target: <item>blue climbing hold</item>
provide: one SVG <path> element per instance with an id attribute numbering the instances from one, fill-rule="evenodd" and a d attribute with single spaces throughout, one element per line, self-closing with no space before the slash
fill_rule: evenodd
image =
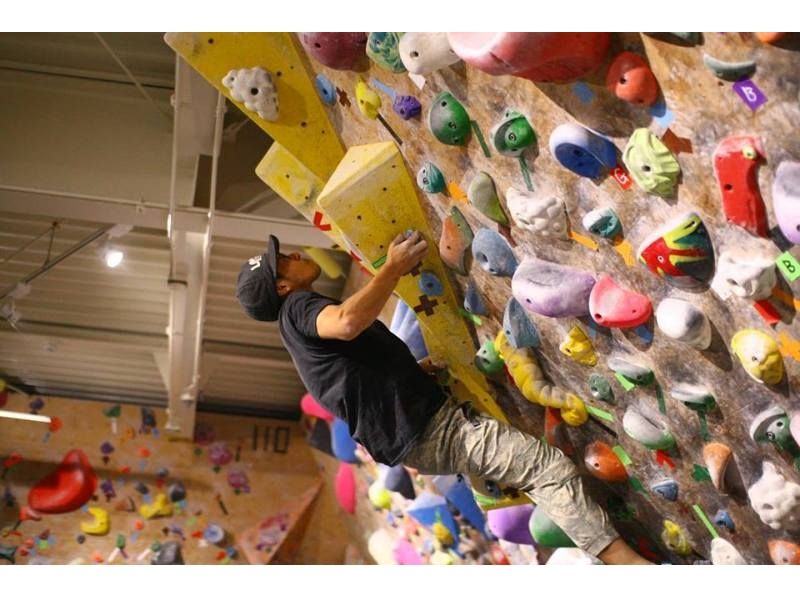
<path id="1" fill-rule="evenodd" d="M 474 281 L 470 279 L 465 295 L 464 302 L 464 306 L 465 310 L 474 315 L 486 315 L 488 312 L 486 306 Z"/>
<path id="2" fill-rule="evenodd" d="M 678 485 L 676 481 L 672 479 L 668 479 L 656 482 L 651 485 L 651 490 L 663 498 L 670 501 L 676 501 L 678 497 Z"/>
<path id="3" fill-rule="evenodd" d="M 478 231 L 473 240 L 471 248 L 474 258 L 481 268 L 494 276 L 512 277 L 517 267 L 518 263 L 508 242 L 498 233 L 487 228 L 483 228 Z"/>
<path id="4" fill-rule="evenodd" d="M 528 317 L 525 310 L 517 300 L 512 297 L 508 302 L 505 309 L 503 321 L 503 330 L 511 346 L 515 349 L 521 349 L 527 347 L 536 348 L 540 346 L 540 338 L 534 325 Z"/>
<path id="5" fill-rule="evenodd" d="M 390 468 L 387 473 L 384 480 L 384 486 L 387 490 L 400 493 L 404 498 L 412 500 L 417 496 L 414 487 L 413 482 L 406 468 L 401 463 Z"/>
<path id="6" fill-rule="evenodd" d="M 432 272 L 425 271 L 421 273 L 419 281 L 419 289 L 425 294 L 429 296 L 441 296 L 443 293 L 443 285 L 437 276 Z"/>
<path id="7" fill-rule="evenodd" d="M 422 107 L 419 101 L 414 96 L 406 95 L 397 95 L 393 102 L 392 108 L 402 119 L 407 120 L 417 116 L 421 113 Z"/>
<path id="8" fill-rule="evenodd" d="M 318 74 L 315 79 L 315 86 L 318 93 L 323 102 L 328 105 L 334 105 L 337 96 L 335 87 L 331 81 L 323 74 Z"/>
<path id="9" fill-rule="evenodd" d="M 617 165 L 616 148 L 611 141 L 591 130 L 575 123 L 567 123 L 559 126 L 552 132 L 549 142 L 550 151 L 561 165 L 581 176 L 592 178 L 597 178 L 606 169 L 612 169 Z"/>
<path id="10" fill-rule="evenodd" d="M 350 434 L 347 423 L 336 417 L 331 427 L 332 446 L 335 458 L 348 463 L 359 463 L 355 454 L 356 444 Z"/>
<path id="11" fill-rule="evenodd" d="M 735 531 L 736 527 L 734 522 L 728 511 L 724 510 L 719 510 L 716 514 L 713 519 L 714 523 L 717 527 L 725 527 L 731 531 Z"/>

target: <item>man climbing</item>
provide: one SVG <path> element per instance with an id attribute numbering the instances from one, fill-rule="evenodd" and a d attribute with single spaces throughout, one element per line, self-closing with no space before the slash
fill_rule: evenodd
<path id="1" fill-rule="evenodd" d="M 279 321 L 280 335 L 308 391 L 330 412 L 347 422 L 351 435 L 379 462 L 390 465 L 402 462 L 424 474 L 466 474 L 514 487 L 526 493 L 581 548 L 610 564 L 650 564 L 629 548 L 614 529 L 604 511 L 586 495 L 575 465 L 558 449 L 447 398 L 434 379 L 417 363 L 405 344 L 377 319 L 399 280 L 421 262 L 429 248 L 417 232 L 397 236 L 389 246 L 385 263 L 369 283 L 342 303 L 312 291 L 312 284 L 321 273 L 318 264 L 297 254 L 281 255 L 277 237 L 270 235 L 267 251 L 243 264 L 237 280 L 237 299 L 250 317 L 260 321 Z"/>

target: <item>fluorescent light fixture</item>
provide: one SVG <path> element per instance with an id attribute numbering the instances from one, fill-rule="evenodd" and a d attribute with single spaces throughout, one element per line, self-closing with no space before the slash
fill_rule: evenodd
<path id="1" fill-rule="evenodd" d="M 124 258 L 124 254 L 120 249 L 109 248 L 104 251 L 103 258 L 107 266 L 112 269 L 118 267 L 122 262 Z"/>
<path id="2" fill-rule="evenodd" d="M 37 422 L 48 423 L 52 422 L 49 416 L 4 410 L 0 410 L 0 418 L 5 418 Z"/>

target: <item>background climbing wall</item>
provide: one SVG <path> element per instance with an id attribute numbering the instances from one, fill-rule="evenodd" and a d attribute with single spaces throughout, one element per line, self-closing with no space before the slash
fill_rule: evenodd
<path id="1" fill-rule="evenodd" d="M 125 537 L 127 558 L 118 554 L 114 564 L 149 564 L 152 554 L 137 560 L 153 542 L 179 541 L 186 564 L 240 564 L 248 562 L 238 542 L 244 532 L 272 516 L 280 524 L 260 551 L 261 558 L 273 556 L 276 563 L 343 564 L 346 548 L 357 536 L 336 503 L 332 484 L 324 483 L 319 466 L 307 444 L 302 426 L 296 422 L 202 413 L 198 414 L 195 442 L 172 442 L 158 432 L 165 420 L 163 409 L 153 409 L 156 427 L 143 429 L 140 408 L 122 405 L 114 433 L 112 420 L 103 414 L 113 404 L 48 398 L 39 412 L 61 420 L 60 430 L 50 433 L 46 424 L 0 420 L 0 458 L 4 463 L 15 452 L 23 459 L 1 473 L 0 545 L 17 546 L 16 562 L 23 565 L 34 559 L 61 565 L 79 558 L 91 564 L 97 558 L 106 561 L 114 551 L 119 533 Z M 93 519 L 84 509 L 69 513 L 44 515 L 40 521 L 23 521 L 14 529 L 20 507 L 26 504 L 29 488 L 56 468 L 66 452 L 75 448 L 84 450 L 98 478 L 98 490 L 85 507 L 102 507 L 109 512 L 110 528 L 106 536 L 83 535 L 79 524 Z M 142 505 L 153 504 L 154 497 L 178 480 L 185 487 L 186 499 L 173 504 L 173 515 L 145 520 L 138 511 Z M 223 540 L 214 545 L 202 536 L 208 524 L 216 524 L 226 532 Z M 11 394 L 7 408 L 26 413 L 31 399 Z M 136 513 L 117 509 L 131 497 Z M 104 482 L 110 479 L 115 496 L 106 499 Z M 316 496 L 302 518 L 302 499 Z M 228 550 L 235 547 L 238 553 L 233 559 Z"/>
<path id="2" fill-rule="evenodd" d="M 498 227 L 467 202 L 465 192 L 476 173 L 486 171 L 493 177 L 502 199 L 507 188 L 526 189 L 517 160 L 495 152 L 487 159 L 474 135 L 466 147 L 446 146 L 437 141 L 424 122 L 432 100 L 440 91 L 450 91 L 464 106 L 486 136 L 508 107 L 526 114 L 538 135 L 538 144 L 529 157 L 534 188 L 550 184 L 565 201 L 571 229 L 588 238 L 580 219 L 591 209 L 612 206 L 621 219 L 627 245 L 615 246 L 595 236 L 596 248 L 573 240 L 543 239 L 514 225 L 511 232 L 518 260 L 530 255 L 612 277 L 620 284 L 647 295 L 655 308 L 664 297 L 685 298 L 704 311 L 713 325 L 711 348 L 701 352 L 664 336 L 651 322 L 634 330 L 610 330 L 587 319 L 553 319 L 532 315 L 543 342 L 536 353 L 549 378 L 610 414 L 605 420 L 592 417 L 584 427 L 568 429 L 581 468 L 584 446 L 594 439 L 621 446 L 633 462 L 627 470 L 642 482 L 640 491 L 626 483 L 607 484 L 586 476 L 588 482 L 633 545 L 652 558 L 686 562 L 709 558 L 710 533 L 692 510 L 696 504 L 710 517 L 726 509 L 735 523 L 735 532 L 718 526 L 715 531 L 734 544 L 750 563 L 768 563 L 767 540 L 793 537 L 765 526 L 748 504 L 745 488 L 760 478 L 763 460 L 774 462 L 785 477 L 800 482 L 790 456 L 769 444 L 756 444 L 747 433 L 753 418 L 765 408 L 776 404 L 789 411 L 800 407 L 796 396 L 800 355 L 800 330 L 795 315 L 800 286 L 780 274 L 770 302 L 779 313 L 779 321 L 771 327 L 747 301 L 734 297 L 722 299 L 712 291 L 689 293 L 674 289 L 634 260 L 633 251 L 658 225 L 688 210 L 696 210 L 708 228 L 717 256 L 726 247 L 761 248 L 775 258 L 786 249 L 800 256 L 777 232 L 771 194 L 774 171 L 783 159 L 800 160 L 799 60 L 795 39 L 778 46 L 763 44 L 750 34 L 705 33 L 698 45 L 680 45 L 636 33 L 614 34 L 607 61 L 590 77 L 576 84 L 539 84 L 508 76 L 492 77 L 460 62 L 426 77 L 421 88 L 406 73 L 394 74 L 371 63 L 368 72 L 334 71 L 311 59 L 312 70 L 327 76 L 337 89 L 337 102 L 328 109 L 346 146 L 393 140 L 383 123 L 360 114 L 354 93 L 358 80 L 366 81 L 384 102 L 379 113 L 397 135 L 409 170 L 413 175 L 428 160 L 437 165 L 450 185 L 447 193 L 419 195 L 438 242 L 442 218 L 454 204 L 464 213 L 473 230 Z M 610 137 L 620 152 L 635 129 L 645 127 L 666 141 L 676 155 L 683 172 L 675 199 L 663 199 L 631 186 L 626 189 L 612 176 L 595 181 L 575 175 L 556 162 L 546 144 L 556 126 L 575 121 Z M 725 220 L 711 159 L 718 142 L 731 135 L 753 135 L 761 138 L 767 161 L 758 169 L 758 182 L 767 210 L 771 238 L 762 241 Z M 705 385 L 717 399 L 718 409 L 708 415 L 709 439 L 730 445 L 741 480 L 724 496 L 704 476 L 703 441 L 697 414 L 669 397 L 678 382 Z M 646 56 L 665 100 L 651 109 L 621 101 L 604 87 L 609 59 L 625 49 Z M 764 331 L 779 342 L 788 375 L 779 386 L 764 386 L 749 377 L 729 348 L 733 334 L 744 327 Z M 660 455 L 646 449 L 624 433 L 620 422 L 627 405 L 647 404 L 657 410 L 660 398 L 678 447 Z M 703 52 L 724 61 L 754 60 L 758 68 L 752 78 L 767 102 L 752 110 L 728 83 L 717 78 L 703 63 Z M 476 346 L 497 334 L 511 289 L 511 278 L 494 278 L 473 263 L 470 273 L 485 298 L 490 313 L 476 329 Z M 511 384 L 493 383 L 498 402 L 514 425 L 541 437 L 543 408 L 527 402 Z M 612 353 L 621 353 L 654 369 L 656 384 L 624 390 L 605 363 Z M 579 364 L 558 351 L 559 345 L 572 325 L 577 325 L 592 339 L 599 362 L 593 367 Z M 674 520 L 685 529 L 695 553 L 683 558 L 666 550 L 659 539 L 664 519 Z M 406 121 L 393 112 L 387 89 L 419 98 L 423 115 Z M 594 372 L 610 380 L 616 401 L 609 405 L 590 397 L 587 380 Z M 678 501 L 670 502 L 649 490 L 649 485 L 669 476 L 679 483 Z M 450 273 L 463 294 L 468 278 Z"/>

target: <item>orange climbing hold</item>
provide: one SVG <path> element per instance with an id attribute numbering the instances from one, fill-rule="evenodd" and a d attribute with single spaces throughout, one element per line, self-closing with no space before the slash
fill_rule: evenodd
<path id="1" fill-rule="evenodd" d="M 648 106 L 654 104 L 658 97 L 658 83 L 652 71 L 643 57 L 631 52 L 622 52 L 615 57 L 610 66 L 606 78 L 606 87 L 619 98 L 628 102 Z"/>
<path id="2" fill-rule="evenodd" d="M 606 444 L 597 440 L 586 447 L 584 461 L 590 473 L 595 477 L 608 482 L 625 482 L 628 478 L 628 474 L 623 464 L 611 448 Z"/>

